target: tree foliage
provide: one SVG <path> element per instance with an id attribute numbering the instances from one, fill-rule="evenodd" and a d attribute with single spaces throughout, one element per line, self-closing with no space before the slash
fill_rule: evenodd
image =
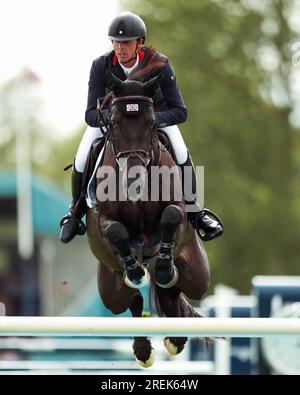
<path id="1" fill-rule="evenodd" d="M 224 221 L 226 234 L 220 239 L 206 244 L 212 271 L 212 283 L 223 282 L 244 291 L 249 291 L 252 276 L 259 274 L 297 274 L 300 245 L 298 241 L 300 208 L 299 201 L 299 130 L 290 121 L 295 108 L 292 84 L 296 71 L 292 64 L 291 45 L 296 36 L 295 27 L 292 23 L 296 5 L 295 1 L 217 0 L 143 0 L 122 0 L 122 8 L 139 14 L 145 20 L 148 30 L 147 41 L 169 57 L 175 69 L 178 82 L 189 112 L 188 121 L 180 127 L 196 165 L 205 165 L 205 205 L 218 213 Z"/>
<path id="2" fill-rule="evenodd" d="M 14 170 L 16 166 L 16 138 L 19 134 L 26 133 L 30 136 L 30 153 L 32 168 L 33 172 L 60 184 L 69 195 L 70 191 L 70 174 L 63 171 L 64 167 L 73 160 L 83 132 L 83 126 L 79 128 L 74 134 L 68 137 L 54 138 L 56 132 L 49 128 L 43 117 L 43 102 L 41 98 L 37 78 L 28 70 L 24 70 L 1 86 L 0 93 L 0 170 Z"/>

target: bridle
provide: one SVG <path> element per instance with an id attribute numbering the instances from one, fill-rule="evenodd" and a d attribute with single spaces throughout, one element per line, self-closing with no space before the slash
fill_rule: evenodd
<path id="1" fill-rule="evenodd" d="M 126 167 L 127 161 L 131 158 L 138 158 L 141 162 L 144 168 L 147 168 L 154 158 L 154 154 L 153 149 L 156 138 L 155 132 L 152 137 L 149 151 L 147 151 L 140 149 L 117 151 L 115 145 L 115 139 L 113 133 L 110 133 L 110 140 L 112 143 L 112 148 L 113 154 L 118 165 L 121 171 Z M 128 117 L 133 117 L 141 114 L 144 108 L 149 106 L 153 106 L 153 100 L 149 97 L 138 95 L 140 96 L 126 96 L 113 99 L 111 107 L 117 106 L 120 111 Z"/>

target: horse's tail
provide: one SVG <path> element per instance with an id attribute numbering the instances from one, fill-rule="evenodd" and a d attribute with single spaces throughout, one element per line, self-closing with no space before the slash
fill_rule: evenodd
<path id="1" fill-rule="evenodd" d="M 151 281 L 150 286 L 150 301 L 151 311 L 153 311 L 153 301 L 154 299 L 157 315 L 160 317 L 195 317 L 202 318 L 203 316 L 193 308 L 184 297 L 182 293 L 178 288 L 174 287 L 167 289 L 162 288 L 158 286 L 155 282 Z M 215 339 L 209 337 L 201 338 L 197 337 L 196 339 L 201 342 L 205 342 L 207 348 L 208 350 L 209 345 L 215 343 Z M 224 339 L 223 337 L 218 339 Z"/>

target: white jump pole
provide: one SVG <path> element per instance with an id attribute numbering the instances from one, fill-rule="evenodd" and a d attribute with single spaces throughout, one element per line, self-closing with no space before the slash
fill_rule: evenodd
<path id="1" fill-rule="evenodd" d="M 0 336 L 95 336 L 116 336 L 120 337 L 137 336 L 164 336 L 168 335 L 175 336 L 204 337 L 263 337 L 273 335 L 292 335 L 300 336 L 300 318 L 153 318 L 135 318 L 79 317 L 7 317 L 0 317 Z"/>

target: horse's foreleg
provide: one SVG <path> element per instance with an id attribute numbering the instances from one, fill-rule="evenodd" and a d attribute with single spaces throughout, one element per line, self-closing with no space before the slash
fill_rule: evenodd
<path id="1" fill-rule="evenodd" d="M 174 265 L 172 253 L 175 245 L 175 236 L 180 224 L 182 224 L 184 216 L 182 210 L 179 206 L 173 205 L 169 205 L 163 211 L 160 223 L 161 235 L 160 245 L 160 249 L 155 268 L 155 280 L 157 284 L 161 287 L 165 288 L 169 288 L 175 285 L 178 279 L 177 269 Z"/>
<path id="2" fill-rule="evenodd" d="M 146 337 L 134 337 L 133 349 L 135 357 L 139 363 L 142 367 L 149 367 L 153 364 L 154 360 L 154 351 L 151 345 L 150 340 Z M 133 295 L 131 303 L 129 307 L 133 317 L 142 317 L 143 305 L 143 298 L 139 290 Z"/>
<path id="3" fill-rule="evenodd" d="M 120 258 L 124 264 L 125 271 L 125 275 L 124 280 L 127 285 L 133 288 L 140 288 L 146 285 L 149 280 L 149 275 L 146 269 L 141 265 L 137 262 L 131 251 L 129 241 L 129 236 L 127 231 L 124 225 L 119 222 L 110 220 L 111 221 L 103 221 L 101 224 L 103 234 L 109 242 L 118 253 Z"/>

